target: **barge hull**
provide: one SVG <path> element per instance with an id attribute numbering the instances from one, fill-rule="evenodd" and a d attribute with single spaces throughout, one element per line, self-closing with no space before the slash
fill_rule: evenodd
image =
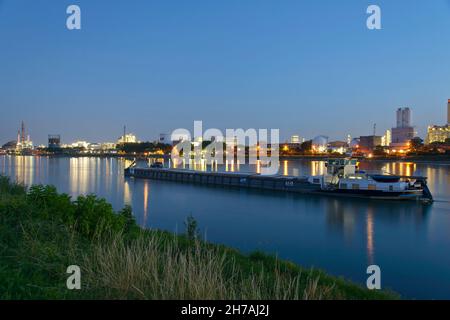
<path id="1" fill-rule="evenodd" d="M 279 175 L 273 176 L 262 176 L 258 174 L 247 173 L 213 172 L 206 172 L 187 170 L 168 169 L 160 168 L 144 168 L 130 167 L 125 170 L 125 176 L 129 177 L 177 182 L 216 186 L 278 191 L 297 193 L 345 197 L 373 199 L 380 200 L 389 200 L 414 201 L 429 202 L 428 198 L 424 197 L 423 193 L 391 192 L 360 190 L 344 190 L 340 189 L 334 190 L 323 190 L 319 184 L 313 184 L 309 182 L 307 178 L 283 176 Z"/>
<path id="2" fill-rule="evenodd" d="M 187 170 L 162 169 L 152 168 L 129 168 L 125 170 L 125 176 L 139 178 L 189 183 L 217 186 L 225 186 L 251 189 L 274 190 L 289 192 L 306 193 L 311 193 L 320 191 L 320 185 L 311 184 L 304 178 L 280 176 L 262 176 L 257 174 L 245 173 L 230 173 L 208 172 L 203 172 Z"/>

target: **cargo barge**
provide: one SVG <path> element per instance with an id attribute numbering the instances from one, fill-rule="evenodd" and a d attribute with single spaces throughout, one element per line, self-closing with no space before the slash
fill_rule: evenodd
<path id="1" fill-rule="evenodd" d="M 231 172 L 209 172 L 180 169 L 173 169 L 165 168 L 161 165 L 154 165 L 150 167 L 138 167 L 134 164 L 125 169 L 125 176 L 130 177 L 207 185 L 253 189 L 310 194 L 319 194 L 335 196 L 353 197 L 386 200 L 411 200 L 426 203 L 433 203 L 433 198 L 427 186 L 427 178 L 418 176 L 406 176 L 370 174 L 358 170 L 358 162 L 354 159 L 329 159 L 326 164 L 327 171 L 324 175 L 299 177 L 279 175 L 267 176 L 253 173 Z"/>

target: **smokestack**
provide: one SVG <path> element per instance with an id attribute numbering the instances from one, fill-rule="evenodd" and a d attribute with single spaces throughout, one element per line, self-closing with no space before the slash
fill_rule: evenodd
<path id="1" fill-rule="evenodd" d="M 448 104 L 447 109 L 448 107 L 447 112 L 447 124 L 450 125 L 450 99 L 448 99 Z"/>
<path id="2" fill-rule="evenodd" d="M 21 141 L 22 143 L 25 142 L 25 126 L 24 121 L 22 121 L 21 126 Z"/>

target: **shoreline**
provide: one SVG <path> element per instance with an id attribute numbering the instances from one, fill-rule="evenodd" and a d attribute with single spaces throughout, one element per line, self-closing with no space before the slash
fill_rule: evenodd
<path id="1" fill-rule="evenodd" d="M 374 157 L 370 158 L 354 157 L 360 161 L 369 162 L 411 162 L 431 164 L 441 164 L 450 165 L 450 155 L 444 155 L 442 156 L 421 156 L 399 157 Z M 280 160 L 302 160 L 304 159 L 314 161 L 324 161 L 330 158 L 346 158 L 346 156 L 337 156 L 329 155 L 325 156 L 317 155 L 291 155 L 287 156 L 283 155 L 284 156 L 280 156 Z"/>
<path id="2" fill-rule="evenodd" d="M 392 162 L 403 163 L 412 162 L 420 164 L 450 165 L 450 156 L 424 156 L 420 157 L 414 156 L 409 157 L 376 157 L 370 158 L 352 157 L 364 162 Z M 0 154 L 0 156 L 25 157 L 38 157 L 61 158 L 121 158 L 131 160 L 164 159 L 170 159 L 170 155 L 150 155 L 146 156 L 132 155 L 124 155 L 106 154 L 102 155 L 94 154 L 66 155 L 22 155 Z M 292 160 L 299 160 L 322 161 L 332 158 L 349 158 L 344 156 L 326 155 L 328 156 L 314 155 L 283 155 L 279 157 L 279 161 Z"/>

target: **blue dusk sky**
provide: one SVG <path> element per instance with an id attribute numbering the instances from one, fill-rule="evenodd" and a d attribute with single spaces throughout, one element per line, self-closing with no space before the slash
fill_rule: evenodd
<path id="1" fill-rule="evenodd" d="M 194 120 L 202 120 L 205 128 L 279 128 L 283 141 L 294 133 L 309 139 L 322 133 L 334 139 L 371 134 L 376 122 L 378 135 L 395 124 L 395 110 L 399 107 L 411 107 L 413 115 L 413 123 L 423 137 L 428 124 L 445 124 L 447 100 L 450 96 L 450 0 L 421 1 L 413 0 L 366 1 L 360 0 L 213 0 L 135 0 L 131 1 L 81 0 L 0 0 L 0 145 L 15 138 L 22 119 L 35 143 L 46 143 L 47 134 L 61 134 L 63 143 L 81 139 L 93 142 L 115 141 L 125 126 L 142 140 L 153 140 L 161 133 L 168 133 L 177 128 L 192 129 Z M 366 26 L 366 9 L 371 4 L 380 5 L 382 12 L 382 30 L 368 30 Z M 70 31 L 66 28 L 66 9 L 71 3 L 80 6 L 82 29 Z"/>

